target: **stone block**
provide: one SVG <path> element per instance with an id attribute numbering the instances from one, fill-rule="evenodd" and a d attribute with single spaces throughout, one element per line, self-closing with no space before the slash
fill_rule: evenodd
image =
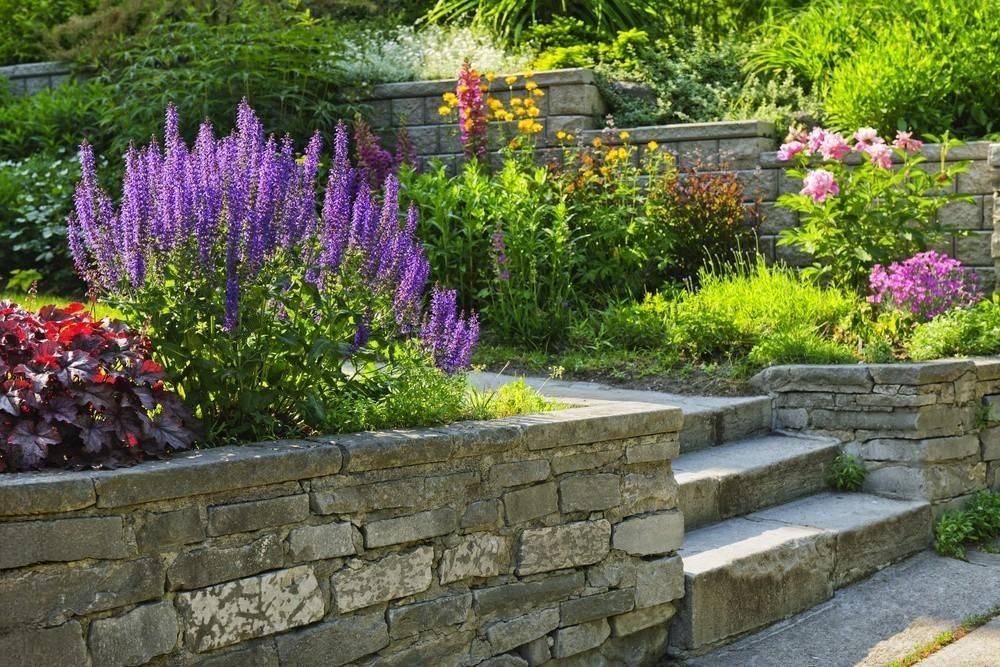
<path id="1" fill-rule="evenodd" d="M 498 622 L 486 628 L 486 636 L 494 654 L 505 653 L 542 636 L 559 627 L 560 616 L 558 608 L 551 608 L 536 611 L 507 621 Z"/>
<path id="2" fill-rule="evenodd" d="M 579 593 L 584 589 L 585 579 L 583 572 L 569 572 L 529 582 L 519 582 L 475 590 L 473 592 L 475 608 L 479 617 L 503 616 L 507 617 L 534 609 L 547 604 L 561 601 Z"/>
<path id="3" fill-rule="evenodd" d="M 390 609 L 388 615 L 390 636 L 394 639 L 420 634 L 433 629 L 464 623 L 468 617 L 472 602 L 472 593 L 447 596 Z"/>
<path id="4" fill-rule="evenodd" d="M 178 638 L 177 616 L 172 604 L 167 601 L 139 606 L 121 616 L 93 620 L 90 626 L 88 642 L 93 663 L 105 667 L 130 667 L 147 664 L 153 657 L 169 653 L 176 646 Z"/>
<path id="5" fill-rule="evenodd" d="M 636 588 L 636 571 L 639 560 L 619 554 L 618 557 L 611 556 L 587 569 L 587 582 L 590 587 L 599 589 L 618 588 Z"/>
<path id="6" fill-rule="evenodd" d="M 993 172 L 989 164 L 984 160 L 977 160 L 972 162 L 968 171 L 958 174 L 956 178 L 956 183 L 957 191 L 964 194 L 983 195 L 992 194 L 994 190 L 992 180 L 992 176 Z"/>
<path id="7" fill-rule="evenodd" d="M 284 555 L 281 541 L 277 535 L 266 535 L 250 543 L 239 547 L 225 548 L 210 546 L 179 554 L 170 566 L 168 572 L 168 577 L 171 589 L 194 589 L 229 580 L 241 578 L 282 566 Z"/>
<path id="8" fill-rule="evenodd" d="M 684 596 L 684 579 L 683 564 L 680 557 L 675 556 L 656 560 L 639 562 L 636 567 L 635 596 L 635 607 L 639 609 L 658 606 L 664 603 L 679 599 Z"/>
<path id="9" fill-rule="evenodd" d="M 407 130 L 417 155 L 432 155 L 439 152 L 439 144 L 438 142 L 439 134 L 445 132 L 445 128 L 441 128 L 432 125 L 430 126 L 422 126 L 408 127 Z"/>
<path id="10" fill-rule="evenodd" d="M 6 475 L 0 483 L 0 516 L 16 516 L 67 512 L 93 506 L 96 502 L 96 494 L 93 481 L 87 473 L 61 471 L 59 472 L 34 472 L 29 475 Z"/>
<path id="11" fill-rule="evenodd" d="M 867 365 L 872 378 L 877 385 L 922 385 L 955 381 L 975 368 L 974 362 L 966 360 L 943 360 L 918 363 L 900 364 L 871 364 Z"/>
<path id="12" fill-rule="evenodd" d="M 457 546 L 445 550 L 442 555 L 440 569 L 440 583 L 445 584 L 473 577 L 484 578 L 498 576 L 506 572 L 510 565 L 511 540 L 507 537 L 484 533 L 465 536 Z"/>
<path id="13" fill-rule="evenodd" d="M 991 422 L 1000 422 L 1000 395 L 991 395 L 983 398 L 984 414 L 986 421 Z"/>
<path id="14" fill-rule="evenodd" d="M 760 168 L 751 170 L 738 170 L 734 172 L 743 188 L 743 202 L 766 201 L 774 201 L 779 193 L 779 174 L 777 170 Z"/>
<path id="15" fill-rule="evenodd" d="M 500 510 L 499 501 L 492 499 L 471 502 L 462 517 L 460 522 L 460 526 L 465 529 L 471 529 L 492 528 L 496 527 L 500 520 Z"/>
<path id="16" fill-rule="evenodd" d="M 594 474 L 565 477 L 559 482 L 560 508 L 563 513 L 598 511 L 607 509 L 621 504 L 621 478 L 616 474 Z"/>
<path id="17" fill-rule="evenodd" d="M 611 630 L 607 620 L 602 619 L 592 622 L 556 630 L 553 651 L 555 658 L 564 658 L 584 652 L 599 647 L 610 636 Z"/>
<path id="18" fill-rule="evenodd" d="M 761 203 L 761 225 L 760 229 L 762 234 L 777 234 L 784 230 L 793 228 L 798 225 L 799 220 L 796 212 L 776 205 L 770 202 Z"/>
<path id="19" fill-rule="evenodd" d="M 479 663 L 477 667 L 529 667 L 529 663 L 522 658 L 511 654 L 505 654 L 490 658 L 484 661 Z"/>
<path id="20" fill-rule="evenodd" d="M 761 152 L 773 151 L 774 145 L 774 138 L 762 137 L 741 137 L 729 139 L 720 139 L 718 143 L 718 149 L 721 162 L 724 167 L 731 169 L 752 169 L 758 165 Z"/>
<path id="21" fill-rule="evenodd" d="M 146 514 L 144 524 L 138 535 L 138 542 L 141 549 L 147 552 L 158 552 L 164 549 L 199 542 L 206 538 L 206 530 L 201 518 L 199 507 L 191 506 L 172 511 L 151 513 Z"/>
<path id="22" fill-rule="evenodd" d="M 324 597 L 312 568 L 304 565 L 220 584 L 195 591 L 180 593 L 174 600 L 182 620 L 187 645 L 198 653 L 209 651 L 250 639 L 265 636 L 318 621 L 325 615 Z"/>
<path id="23" fill-rule="evenodd" d="M 432 582 L 433 547 L 425 546 L 412 551 L 393 554 L 376 561 L 354 560 L 331 577 L 331 586 L 333 590 L 336 608 L 341 614 L 370 606 L 377 603 L 405 597 L 428 589 Z"/>
<path id="24" fill-rule="evenodd" d="M 995 426 L 990 428 L 985 428 L 980 432 L 981 448 L 981 456 L 984 461 L 991 461 L 1000 460 L 1000 426 Z"/>
<path id="25" fill-rule="evenodd" d="M 281 635 L 276 639 L 277 651 L 281 665 L 337 667 L 349 663 L 376 652 L 388 645 L 390 641 L 384 615 L 380 612 L 368 614 L 359 614 L 335 618 L 309 628 Z"/>
<path id="26" fill-rule="evenodd" d="M 612 531 L 611 524 L 604 519 L 597 521 L 583 521 L 545 528 L 525 530 L 522 534 L 519 552 L 518 574 L 523 575 L 593 564 L 607 556 L 610 550 L 609 543 Z"/>
<path id="27" fill-rule="evenodd" d="M 683 541 L 684 527 L 683 515 L 678 511 L 674 511 L 631 518 L 626 520 L 614 527 L 613 547 L 632 555 L 645 556 L 670 553 L 678 549 Z"/>
<path id="28" fill-rule="evenodd" d="M 552 470 L 557 475 L 602 467 L 610 464 L 621 457 L 621 449 L 612 449 L 602 451 L 584 452 L 553 457 L 551 461 Z"/>
<path id="29" fill-rule="evenodd" d="M 771 367 L 757 374 L 753 379 L 754 386 L 776 393 L 800 392 L 871 393 L 874 383 L 867 366 L 851 366 L 787 365 Z"/>
<path id="30" fill-rule="evenodd" d="M 972 203 L 966 202 L 952 202 L 939 209 L 938 218 L 941 223 L 947 226 L 961 229 L 976 230 L 984 228 L 983 208 L 984 196 L 977 196 Z"/>
<path id="31" fill-rule="evenodd" d="M 575 135 L 579 135 L 583 131 L 595 128 L 595 122 L 593 116 L 583 115 L 557 115 L 553 114 L 548 116 L 546 119 L 547 134 L 544 136 L 550 145 L 556 145 L 556 134 L 561 131 Z"/>
<path id="32" fill-rule="evenodd" d="M 366 115 L 373 128 L 388 128 L 395 125 L 395 120 L 392 115 L 391 100 L 372 100 L 366 102 L 370 110 Z"/>
<path id="33" fill-rule="evenodd" d="M 548 636 L 543 636 L 528 643 L 519 648 L 518 652 L 521 657 L 526 660 L 529 667 L 534 667 L 538 665 L 543 665 L 552 659 L 552 653 L 550 643 L 553 640 Z"/>
<path id="34" fill-rule="evenodd" d="M 626 463 L 631 464 L 667 462 L 675 458 L 680 454 L 680 443 L 677 436 L 663 438 L 657 441 L 626 446 Z"/>
<path id="35" fill-rule="evenodd" d="M 979 440 L 974 434 L 964 436 L 936 438 L 919 440 L 883 438 L 868 441 L 861 444 L 859 452 L 862 458 L 869 461 L 885 461 L 919 463 L 935 463 L 965 459 L 979 454 Z"/>
<path id="36" fill-rule="evenodd" d="M 141 602 L 162 596 L 164 591 L 164 566 L 158 558 L 142 558 L 129 561 L 105 561 L 78 568 L 47 569 L 13 574 L 0 579 L 0 609 L 4 610 L 0 617 L 0 628 L 32 623 L 56 626 L 72 616 L 81 616 Z"/>
<path id="37" fill-rule="evenodd" d="M 304 526 L 290 530 L 288 538 L 288 546 L 289 556 L 293 561 L 298 562 L 341 557 L 356 554 L 356 548 L 353 540 L 355 530 L 351 523 L 333 523 L 311 526 Z"/>
<path id="38" fill-rule="evenodd" d="M 80 623 L 74 620 L 56 627 L 46 628 L 23 628 L 13 631 L 0 633 L 0 654 L 4 663 L 13 667 L 76 667 L 89 664 Z"/>
<path id="39" fill-rule="evenodd" d="M 398 652 L 391 653 L 379 658 L 376 663 L 379 667 L 409 667 L 419 665 L 432 665 L 436 667 L 466 667 L 469 663 L 470 646 L 476 641 L 474 630 L 460 630 L 441 635 L 430 633 L 429 637 Z"/>
<path id="40" fill-rule="evenodd" d="M 276 648 L 273 642 L 265 640 L 238 646 L 234 648 L 217 652 L 208 657 L 198 656 L 197 667 L 279 667 L 279 660 Z"/>
<path id="41" fill-rule="evenodd" d="M 301 522 L 309 516 L 309 497 L 304 493 L 295 495 L 269 499 L 214 506 L 208 507 L 208 529 L 209 535 L 215 536 L 254 531 L 266 528 Z"/>
<path id="42" fill-rule="evenodd" d="M 863 486 L 864 491 L 897 498 L 937 501 L 964 495 L 985 487 L 986 463 L 963 462 L 951 464 L 940 464 L 928 467 L 910 467 L 903 465 L 889 465 L 869 471 Z"/>
<path id="43" fill-rule="evenodd" d="M 561 626 L 569 626 L 614 616 L 630 611 L 634 608 L 636 590 L 629 588 L 627 589 L 614 590 L 571 600 L 561 603 L 560 608 Z"/>
<path id="44" fill-rule="evenodd" d="M 373 470 L 385 470 L 448 460 L 451 456 L 453 441 L 452 435 L 444 429 L 414 429 L 338 435 L 329 439 L 330 443 L 339 445 L 345 453 L 343 472 L 363 472 Z"/>
<path id="45" fill-rule="evenodd" d="M 503 497 L 507 525 L 514 525 L 549 515 L 558 511 L 557 492 L 557 485 L 553 482 L 549 482 L 506 493 Z"/>
<path id="46" fill-rule="evenodd" d="M 490 482 L 499 487 L 512 487 L 546 480 L 550 473 L 549 461 L 544 459 L 529 460 L 495 464 L 491 467 L 489 474 Z"/>
<path id="47" fill-rule="evenodd" d="M 0 524 L 0 544 L 5 545 L 0 551 L 0 569 L 15 568 L 34 563 L 81 560 L 88 558 L 102 558 L 113 559 L 126 557 L 130 552 L 124 538 L 123 520 L 121 516 L 71 518 L 48 521 L 26 521 Z"/>
<path id="48" fill-rule="evenodd" d="M 392 545 L 419 541 L 447 534 L 457 529 L 458 517 L 452 508 L 441 508 L 407 516 L 374 521 L 363 527 L 366 547 L 370 549 Z"/>
<path id="49" fill-rule="evenodd" d="M 678 487 L 674 476 L 665 471 L 659 471 L 654 473 L 630 473 L 625 475 L 623 483 L 622 516 L 626 516 L 675 508 L 678 504 Z"/>
<path id="50" fill-rule="evenodd" d="M 674 605 L 670 603 L 667 603 L 653 607 L 643 608 L 611 618 L 610 622 L 616 637 L 624 637 L 657 625 L 665 623 L 672 619 L 676 612 Z"/>
<path id="51" fill-rule="evenodd" d="M 570 115 L 591 116 L 603 114 L 605 110 L 605 105 L 602 96 L 595 85 L 558 85 L 548 88 L 547 95 L 550 115 Z"/>
<path id="52" fill-rule="evenodd" d="M 993 267 L 993 261 L 991 254 L 991 241 L 992 231 L 975 231 L 966 236 L 959 236 L 955 238 L 955 258 L 969 266 L 980 266 Z"/>
<path id="53" fill-rule="evenodd" d="M 362 484 L 332 489 L 316 489 L 315 482 L 311 500 L 311 509 L 318 514 L 341 514 L 410 507 L 425 494 L 425 477 L 414 477 L 371 484 Z"/>
<path id="54" fill-rule="evenodd" d="M 424 101 L 423 97 L 400 97 L 392 99 L 391 103 L 393 124 L 397 124 L 409 126 L 420 125 L 424 124 L 426 120 L 424 115 L 425 109 Z"/>

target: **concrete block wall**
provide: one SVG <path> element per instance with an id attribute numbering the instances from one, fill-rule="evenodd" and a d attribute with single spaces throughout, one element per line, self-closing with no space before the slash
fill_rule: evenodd
<path id="1" fill-rule="evenodd" d="M 0 78 L 7 79 L 11 91 L 17 96 L 34 94 L 48 88 L 56 87 L 69 79 L 71 72 L 70 67 L 67 63 L 57 62 L 39 62 L 0 67 Z"/>
<path id="2" fill-rule="evenodd" d="M 205 450 L 115 471 L 0 474 L 0 653 L 5 663 L 24 667 L 162 665 L 470 665 L 611 664 L 654 665 L 664 655 L 674 601 L 684 594 L 683 573 L 678 555 L 684 530 L 670 460 L 677 455 L 681 413 L 677 408 L 637 403 L 595 402 L 588 406 L 539 415 L 418 430 L 371 433 Z"/>
<path id="3" fill-rule="evenodd" d="M 1000 359 L 977 359 L 905 364 L 876 364 L 845 366 L 783 366 L 766 369 L 754 378 L 755 385 L 773 398 L 775 429 L 810 432 L 838 437 L 849 452 L 863 459 L 868 470 L 864 490 L 892 497 L 929 500 L 936 513 L 962 505 L 971 493 L 987 488 L 1000 489 Z"/>

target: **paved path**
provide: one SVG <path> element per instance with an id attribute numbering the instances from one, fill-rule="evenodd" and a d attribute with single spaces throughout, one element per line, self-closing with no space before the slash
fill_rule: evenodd
<path id="1" fill-rule="evenodd" d="M 997 667 L 1000 663 L 1000 616 L 968 635 L 957 642 L 944 648 L 927 659 L 919 663 L 919 667 Z"/>
<path id="2" fill-rule="evenodd" d="M 1000 555 L 970 551 L 969 562 L 940 557 L 928 550 L 877 573 L 868 579 L 841 590 L 829 601 L 703 658 L 693 659 L 684 664 L 696 667 L 880 667 L 931 641 L 941 632 L 954 629 L 969 615 L 984 613 L 1000 602 Z M 954 651 L 962 651 L 972 659 L 1000 645 L 999 627 L 995 624 L 976 638 L 971 634 L 954 645 Z M 991 662 L 923 662 L 934 667 L 1000 667 L 1000 652 L 996 652 Z"/>

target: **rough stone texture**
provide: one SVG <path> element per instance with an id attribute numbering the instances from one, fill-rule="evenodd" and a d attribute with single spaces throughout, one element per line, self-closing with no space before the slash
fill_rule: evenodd
<path id="1" fill-rule="evenodd" d="M 95 664 L 110 667 L 131 667 L 145 664 L 155 657 L 169 652 L 177 645 L 178 633 L 177 616 L 172 605 L 168 601 L 147 605 L 142 605 L 120 616 L 96 620 L 90 626 L 88 641 L 92 658 Z"/>
<path id="2" fill-rule="evenodd" d="M 639 609 L 655 606 L 681 598 L 684 594 L 684 581 L 683 564 L 680 557 L 675 556 L 651 561 L 641 561 L 636 568 L 635 593 L 635 607 Z"/>
<path id="3" fill-rule="evenodd" d="M 457 528 L 458 518 L 454 510 L 450 508 L 442 508 L 413 515 L 371 522 L 364 529 L 366 547 L 370 549 L 380 547 L 419 541 L 453 532 Z"/>
<path id="4" fill-rule="evenodd" d="M 126 557 L 130 553 L 124 538 L 122 517 L 71 518 L 49 521 L 16 522 L 0 524 L 0 542 L 4 547 L 0 552 L 0 569 L 14 568 L 34 563 L 57 561 L 71 561 L 89 558 L 102 558 L 113 559 Z"/>
<path id="5" fill-rule="evenodd" d="M 388 645 L 390 641 L 384 616 L 380 613 L 355 615 L 333 620 L 305 629 L 279 636 L 276 641 L 278 655 L 282 665 L 326 665 L 332 667 L 343 665 L 376 652 Z"/>
<path id="6" fill-rule="evenodd" d="M 511 542 L 509 538 L 486 533 L 466 536 L 458 546 L 445 550 L 442 555 L 439 575 L 441 585 L 468 578 L 477 577 L 483 578 L 497 576 L 508 570 L 510 562 Z"/>
<path id="7" fill-rule="evenodd" d="M 289 556 L 297 562 L 341 557 L 356 554 L 356 548 L 353 541 L 354 529 L 349 523 L 331 523 L 313 526 L 304 526 L 290 530 L 288 538 Z"/>
<path id="8" fill-rule="evenodd" d="M 513 525 L 546 516 L 558 511 L 557 496 L 557 485 L 553 483 L 544 483 L 504 494 L 503 499 L 506 520 L 509 525 Z"/>
<path id="9" fill-rule="evenodd" d="M 497 525 L 500 519 L 500 509 L 498 500 L 484 500 L 474 502 L 469 505 L 462 517 L 460 524 L 462 528 L 470 529 L 493 528 Z"/>
<path id="10" fill-rule="evenodd" d="M 186 507 L 172 511 L 148 513 L 145 518 L 145 523 L 139 534 L 139 546 L 145 551 L 156 551 L 167 548 L 198 542 L 204 540 L 206 536 L 206 530 L 198 507 Z"/>
<path id="11" fill-rule="evenodd" d="M 580 593 L 584 589 L 585 578 L 583 572 L 571 572 L 530 582 L 519 582 L 475 590 L 473 594 L 476 613 L 482 617 L 509 616 L 528 611 L 546 604 L 560 601 Z"/>
<path id="12" fill-rule="evenodd" d="M 504 653 L 525 644 L 554 630 L 560 625 L 559 609 L 551 608 L 537 611 L 506 621 L 496 623 L 486 628 L 486 636 L 494 654 Z"/>
<path id="13" fill-rule="evenodd" d="M 280 566 L 283 560 L 283 548 L 277 535 L 267 535 L 241 547 L 226 548 L 208 547 L 180 554 L 171 565 L 168 571 L 168 577 L 171 589 L 188 589 L 199 588 L 224 581 L 241 578 Z"/>
<path id="14" fill-rule="evenodd" d="M 208 527 L 210 535 L 223 535 L 242 532 L 250 532 L 265 528 L 301 522 L 309 515 L 309 497 L 303 494 L 272 499 L 209 507 L 208 512 Z"/>
<path id="15" fill-rule="evenodd" d="M 543 636 L 524 645 L 517 650 L 519 654 L 528 664 L 531 667 L 544 664 L 552 659 L 552 648 L 549 643 L 554 643 L 554 640 L 548 636 Z"/>
<path id="16" fill-rule="evenodd" d="M 604 520 L 594 522 L 577 522 L 549 528 L 526 530 L 522 533 L 519 555 L 518 573 L 523 575 L 591 564 L 603 559 L 609 552 L 609 542 L 612 530 L 610 523 Z"/>
<path id="17" fill-rule="evenodd" d="M 683 514 L 675 511 L 633 518 L 624 521 L 616 526 L 614 532 L 613 547 L 633 555 L 644 556 L 670 553 L 679 548 L 683 539 L 684 529 Z"/>
<path id="18" fill-rule="evenodd" d="M 405 597 L 425 590 L 430 587 L 432 579 L 432 567 L 434 552 L 433 547 L 422 547 L 412 551 L 390 555 L 376 562 L 352 561 L 346 567 L 333 575 L 331 581 L 336 607 L 339 612 L 344 613 L 370 606 L 377 603 Z"/>
<path id="19" fill-rule="evenodd" d="M 611 630 L 607 620 L 601 619 L 588 623 L 559 629 L 555 634 L 555 642 L 553 648 L 554 657 L 563 658 L 578 654 L 596 648 L 605 642 L 610 635 Z"/>
<path id="20" fill-rule="evenodd" d="M 491 467 L 489 477 L 491 482 L 500 487 L 512 487 L 546 480 L 549 476 L 550 470 L 550 462 L 545 459 L 536 459 L 532 460 L 497 464 Z"/>
<path id="21" fill-rule="evenodd" d="M 76 667 L 86 664 L 87 656 L 86 647 L 84 643 L 80 623 L 76 621 L 71 621 L 52 628 L 24 629 L 0 633 L 0 655 L 5 663 L 14 666 Z"/>
<path id="22" fill-rule="evenodd" d="M 436 628 L 463 623 L 467 619 L 472 603 L 472 593 L 443 597 L 390 609 L 388 617 L 390 636 L 394 639 L 415 635 Z"/>
<path id="23" fill-rule="evenodd" d="M 77 510 L 92 506 L 96 503 L 96 494 L 92 479 L 86 473 L 68 472 L 46 472 L 20 476 L 9 476 L 0 487 L 0 516 L 18 516 L 55 513 Z"/>
<path id="24" fill-rule="evenodd" d="M 611 622 L 616 637 L 628 636 L 654 626 L 661 625 L 672 619 L 676 612 L 675 606 L 669 602 L 653 607 L 648 607 L 614 617 Z"/>
<path id="25" fill-rule="evenodd" d="M 622 501 L 620 476 L 616 474 L 596 474 L 566 477 L 559 483 L 560 510 L 565 513 L 580 511 L 598 511 L 608 509 L 620 505 Z"/>
<path id="26" fill-rule="evenodd" d="M 318 621 L 324 616 L 325 606 L 319 584 L 311 568 L 306 565 L 229 582 L 191 592 L 179 593 L 176 599 L 176 606 L 184 622 L 186 643 L 197 652 L 205 652 L 255 637 L 260 637 Z"/>
<path id="27" fill-rule="evenodd" d="M 564 602 L 560 605 L 561 625 L 566 626 L 574 625 L 608 617 L 627 612 L 634 608 L 635 594 L 634 589 L 623 589 L 601 593 Z"/>

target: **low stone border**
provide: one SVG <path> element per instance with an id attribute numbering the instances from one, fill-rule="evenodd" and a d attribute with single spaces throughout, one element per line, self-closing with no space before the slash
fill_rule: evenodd
<path id="1" fill-rule="evenodd" d="M 683 575 L 678 550 L 684 533 L 670 461 L 677 455 L 682 415 L 677 408 L 637 403 L 602 402 L 545 414 L 424 429 L 370 433 L 204 450 L 116 471 L 21 473 L 0 477 L 0 656 L 16 665 L 138 665 L 155 658 L 174 664 L 385 665 L 526 665 L 550 657 L 634 664 L 655 662 L 665 650 L 672 601 L 683 595 Z"/>
<path id="2" fill-rule="evenodd" d="M 774 424 L 777 429 L 812 432 L 839 437 L 850 452 L 862 458 L 869 470 L 864 490 L 893 497 L 930 500 L 937 512 L 959 505 L 971 494 L 983 488 L 1000 488 L 1000 358 L 901 364 L 869 364 L 850 366 L 780 366 L 764 370 L 753 379 L 754 385 L 770 394 L 774 401 Z"/>

